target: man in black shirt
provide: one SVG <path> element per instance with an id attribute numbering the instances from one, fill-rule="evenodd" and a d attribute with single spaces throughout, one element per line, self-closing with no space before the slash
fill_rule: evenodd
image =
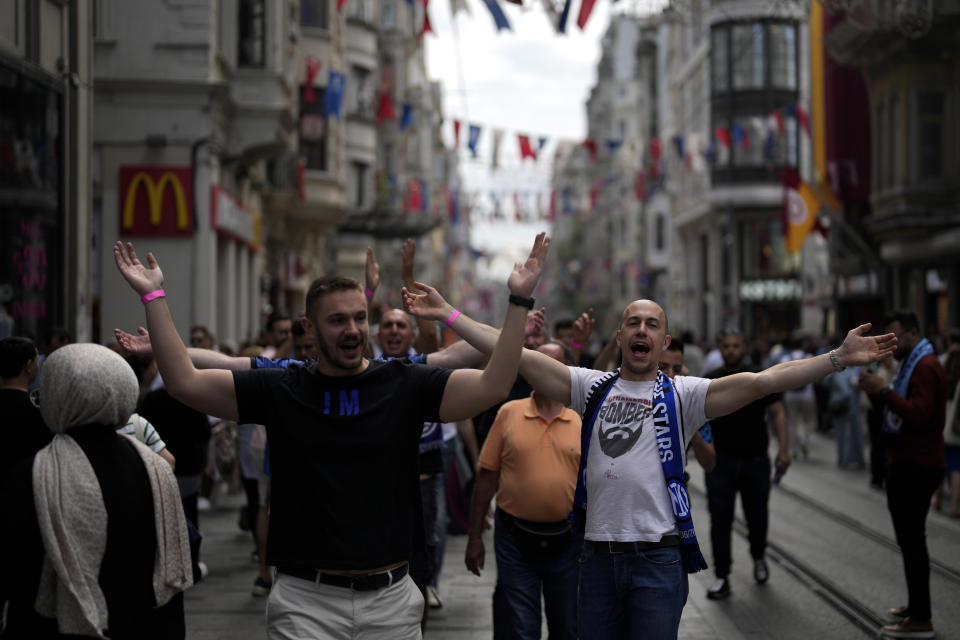
<path id="1" fill-rule="evenodd" d="M 716 467 L 705 475 L 711 521 L 711 537 L 717 581 L 708 589 L 707 596 L 712 599 L 726 598 L 730 593 L 729 575 L 731 562 L 731 535 L 736 494 L 739 490 L 749 533 L 750 552 L 754 562 L 754 578 L 760 584 L 765 583 L 769 574 L 764 558 L 768 526 L 768 503 L 771 473 L 768 450 L 767 416 L 776 430 L 779 443 L 777 459 L 777 475 L 781 477 L 790 463 L 788 448 L 788 427 L 781 393 L 775 393 L 761 398 L 730 414 L 710 420 L 716 453 Z M 705 378 L 714 379 L 745 371 L 756 371 L 744 363 L 745 346 L 743 336 L 737 329 L 722 331 L 718 337 L 718 346 L 725 366 L 705 374 Z"/>
<path id="2" fill-rule="evenodd" d="M 0 481 L 14 464 L 31 456 L 51 441 L 52 433 L 46 426 L 38 408 L 31 402 L 28 389 L 36 378 L 39 369 L 37 349 L 31 340 L 21 337 L 8 337 L 0 341 L 0 410 L 4 425 L 2 429 L 3 444 L 0 448 Z"/>
<path id="3" fill-rule="evenodd" d="M 151 253 L 143 266 L 130 244 L 113 246 L 119 270 L 144 303 L 154 354 L 170 394 L 199 411 L 235 421 L 265 424 L 270 438 L 273 489 L 267 554 L 269 563 L 278 567 L 278 578 L 270 595 L 267 625 L 270 638 L 339 637 L 360 633 L 368 637 L 419 638 L 423 598 L 407 575 L 407 561 L 414 544 L 414 523 L 420 519 L 417 456 L 423 422 L 462 420 L 505 397 L 518 369 L 526 313 L 550 243 L 544 234 L 539 234 L 525 264 L 517 264 L 507 281 L 511 294 L 503 329 L 486 369 L 449 371 L 403 361 L 375 362 L 363 357 L 368 338 L 367 307 L 363 289 L 353 280 L 332 275 L 315 281 L 307 294 L 304 328 L 316 335 L 319 358 L 311 366 L 238 372 L 195 369 L 179 337 L 165 301 L 162 272 Z M 459 322 L 457 312 L 445 321 L 451 327 Z"/>

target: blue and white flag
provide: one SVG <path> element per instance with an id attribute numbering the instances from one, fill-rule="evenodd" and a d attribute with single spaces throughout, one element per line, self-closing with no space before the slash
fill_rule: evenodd
<path id="1" fill-rule="evenodd" d="M 345 86 L 345 75 L 331 70 L 329 73 L 325 96 L 324 116 L 334 116 L 338 119 L 340 119 L 343 97 Z"/>
<path id="2" fill-rule="evenodd" d="M 470 123 L 468 131 L 468 141 L 467 146 L 469 149 L 473 158 L 477 158 L 477 146 L 481 132 L 481 126 Z"/>

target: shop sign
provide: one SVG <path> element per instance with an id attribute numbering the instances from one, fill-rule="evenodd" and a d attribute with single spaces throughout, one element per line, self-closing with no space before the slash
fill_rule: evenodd
<path id="1" fill-rule="evenodd" d="M 230 193 L 215 185 L 211 189 L 211 223 L 213 228 L 218 234 L 232 238 L 245 244 L 255 251 L 259 249 L 260 243 L 260 215 L 241 205 Z"/>
<path id="2" fill-rule="evenodd" d="M 803 294 L 802 283 L 798 280 L 792 279 L 773 279 L 767 280 L 740 281 L 739 296 L 741 300 L 751 302 L 769 302 L 802 300 Z"/>
<path id="3" fill-rule="evenodd" d="M 126 236 L 151 236 L 155 237 L 178 236 L 192 236 L 194 228 L 192 208 L 192 173 L 190 167 L 144 166 L 128 166 L 119 168 L 119 182 L 118 186 L 120 213 L 120 234 Z"/>

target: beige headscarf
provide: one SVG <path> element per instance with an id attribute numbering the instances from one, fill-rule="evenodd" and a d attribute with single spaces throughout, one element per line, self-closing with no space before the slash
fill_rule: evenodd
<path id="1" fill-rule="evenodd" d="M 71 344 L 58 349 L 45 360 L 40 382 L 41 412 L 47 424 L 56 435 L 51 443 L 37 454 L 32 470 L 35 505 L 45 552 L 45 557 L 35 608 L 41 615 L 57 618 L 60 633 L 102 637 L 108 623 L 106 600 L 97 580 L 106 546 L 107 516 L 100 487 L 94 471 L 79 445 L 66 432 L 72 427 L 89 424 L 102 424 L 116 428 L 124 423 L 134 410 L 138 394 L 137 380 L 130 366 L 115 352 L 96 344 Z M 158 605 L 163 605 L 174 595 L 192 585 L 189 544 L 177 483 L 167 463 L 143 444 L 130 439 L 143 460 L 149 477 L 153 496 L 157 544 L 153 586 Z"/>

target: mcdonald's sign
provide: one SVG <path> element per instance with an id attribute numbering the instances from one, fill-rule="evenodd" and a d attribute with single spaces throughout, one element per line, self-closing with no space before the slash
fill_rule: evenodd
<path id="1" fill-rule="evenodd" d="M 192 173 L 190 167 L 140 166 L 121 166 L 118 181 L 120 236 L 192 236 L 194 229 L 194 217 L 192 209 L 193 195 Z"/>

